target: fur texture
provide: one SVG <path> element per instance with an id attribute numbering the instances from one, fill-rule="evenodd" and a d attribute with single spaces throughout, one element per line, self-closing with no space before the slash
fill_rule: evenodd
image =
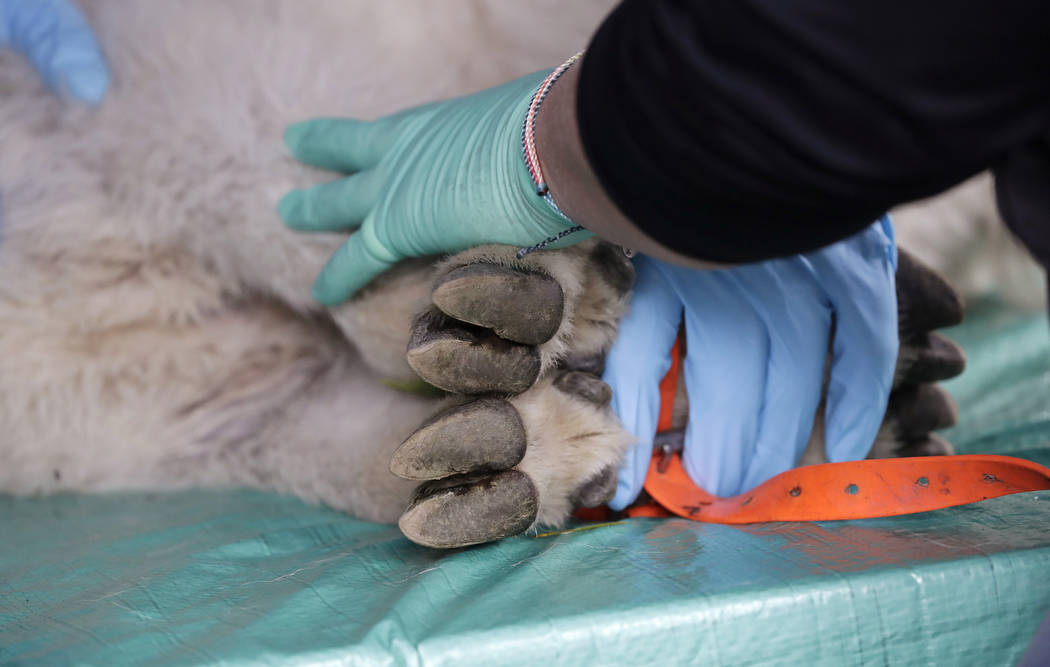
<path id="1" fill-rule="evenodd" d="M 413 313 L 426 304 L 434 272 L 427 262 L 404 263 L 350 304 L 325 313 L 309 298 L 310 283 L 342 236 L 296 234 L 283 228 L 273 211 L 282 192 L 332 178 L 299 166 L 286 155 L 279 137 L 287 123 L 320 115 L 372 117 L 424 101 L 469 92 L 557 62 L 582 42 L 608 3 L 589 3 L 552 25 L 542 19 L 557 8 L 519 7 L 497 2 L 415 3 L 249 1 L 164 3 L 94 0 L 82 3 L 106 50 L 115 82 L 104 104 L 95 110 L 70 106 L 50 95 L 15 54 L 0 51 L 0 190 L 5 212 L 0 258 L 0 411 L 6 427 L 0 438 L 0 491 L 22 494 L 138 488 L 243 485 L 272 489 L 328 504 L 369 519 L 393 521 L 406 506 L 412 487 L 386 470 L 395 447 L 444 403 L 388 389 L 380 380 L 413 378 L 403 358 Z M 573 323 L 566 317 L 566 329 L 544 357 L 551 364 Z M 612 439 L 607 458 L 618 459 L 625 443 Z M 615 422 L 603 414 L 600 426 L 585 431 L 607 431 Z M 566 274 L 561 278 L 570 297 L 576 278 Z M 543 33 L 547 48 L 532 42 Z"/>
<path id="2" fill-rule="evenodd" d="M 571 3 L 475 1 L 382 3 L 359 0 L 184 0 L 176 4 L 141 0 L 85 0 L 82 4 L 99 35 L 113 70 L 114 85 L 100 109 L 73 107 L 47 93 L 26 64 L 9 52 L 0 52 L 0 190 L 5 212 L 0 267 L 0 491 L 19 494 L 244 485 L 288 493 L 375 520 L 394 521 L 407 505 L 414 486 L 387 471 L 392 452 L 415 428 L 450 402 L 390 390 L 383 381 L 415 378 L 404 358 L 414 314 L 429 307 L 431 284 L 445 272 L 473 261 L 530 269 L 556 278 L 566 300 L 556 336 L 538 348 L 542 371 L 600 354 L 611 342 L 626 299 L 587 260 L 595 245 L 512 260 L 505 249 L 481 247 L 435 265 L 433 259 L 404 262 L 343 307 L 322 311 L 308 295 L 312 280 L 343 236 L 294 234 L 279 223 L 275 203 L 283 192 L 333 178 L 300 166 L 287 156 L 279 139 L 286 124 L 315 116 L 373 117 L 415 104 L 469 92 L 557 63 L 583 44 L 613 0 Z M 537 522 L 556 523 L 564 519 L 581 484 L 600 477 L 619 461 L 631 441 L 605 406 L 566 391 L 550 376 L 512 401 L 525 424 L 529 446 L 517 469 L 529 475 L 538 494 Z"/>

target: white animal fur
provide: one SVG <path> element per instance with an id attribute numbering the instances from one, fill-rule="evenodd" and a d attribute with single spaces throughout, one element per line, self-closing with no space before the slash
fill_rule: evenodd
<path id="1" fill-rule="evenodd" d="M 323 502 L 369 519 L 393 521 L 405 507 L 412 487 L 387 472 L 391 451 L 443 403 L 387 389 L 379 378 L 410 376 L 404 357 L 411 315 L 425 303 L 433 273 L 425 262 L 407 263 L 330 318 L 308 296 L 311 281 L 342 236 L 296 234 L 283 228 L 273 210 L 286 190 L 332 178 L 303 168 L 288 158 L 279 138 L 287 123 L 320 115 L 372 117 L 414 104 L 479 89 L 558 62 L 582 44 L 609 2 L 587 4 L 567 13 L 554 2 L 420 2 L 197 0 L 176 3 L 118 0 L 93 0 L 83 4 L 113 67 L 113 88 L 99 110 L 74 107 L 48 95 L 25 64 L 9 52 L 0 53 L 0 185 L 5 214 L 0 260 L 0 414 L 0 491 L 27 494 L 59 491 L 240 485 L 268 488 Z M 567 514 L 567 496 L 578 484 L 619 459 L 629 440 L 609 415 L 568 399 L 543 383 L 514 401 L 525 416 L 531 447 L 520 468 L 531 474 L 540 490 L 540 522 L 558 522 Z M 557 253 L 532 258 L 560 278 L 570 306 L 582 287 Z M 548 366 L 573 333 L 568 317 L 557 340 L 543 351 Z M 561 439 L 583 432 L 605 433 L 565 446 Z"/>
<path id="2" fill-rule="evenodd" d="M 0 399 L 0 491 L 27 494 L 71 490 L 247 485 L 290 493 L 377 520 L 392 521 L 404 509 L 411 486 L 388 475 L 391 450 L 440 404 L 383 387 L 377 378 L 409 376 L 403 353 L 410 315 L 426 301 L 428 263 L 402 265 L 354 303 L 325 314 L 309 298 L 309 284 L 341 237 L 293 235 L 278 224 L 273 207 L 282 192 L 332 177 L 302 168 L 287 157 L 279 139 L 286 123 L 320 115 L 373 117 L 420 102 L 479 89 L 558 62 L 581 45 L 612 2 L 369 2 L 354 0 L 184 0 L 176 4 L 136 0 L 93 0 L 83 3 L 111 62 L 115 82 L 104 105 L 95 111 L 68 105 L 46 93 L 27 66 L 8 51 L 0 54 L 0 188 L 5 214 L 0 260 Z M 530 450 L 522 464 L 541 490 L 541 522 L 556 522 L 565 516 L 567 491 L 619 457 L 628 440 L 605 415 L 563 399 L 545 383 L 515 401 L 530 427 Z M 546 366 L 564 350 L 570 336 L 596 336 L 589 346 L 606 344 L 609 331 L 599 326 L 576 332 L 569 317 L 554 344 L 543 348 Z M 561 441 L 581 428 L 606 435 L 566 448 Z M 573 301 L 573 271 L 552 269 Z M 606 322 L 614 314 L 606 312 L 584 317 Z"/>

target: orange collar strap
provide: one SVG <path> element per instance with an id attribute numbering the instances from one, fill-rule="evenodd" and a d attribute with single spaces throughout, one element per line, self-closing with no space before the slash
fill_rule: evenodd
<path id="1" fill-rule="evenodd" d="M 967 455 L 866 460 L 806 466 L 789 470 L 742 494 L 728 498 L 713 496 L 693 484 L 676 453 L 667 461 L 661 454 L 653 457 L 644 488 L 663 509 L 682 517 L 711 523 L 740 524 L 776 521 L 814 521 L 885 517 L 926 511 L 961 505 L 1015 493 L 1050 489 L 1050 469 L 1028 460 L 1013 457 L 992 455 Z"/>
<path id="2" fill-rule="evenodd" d="M 999 455 L 966 455 L 867 460 L 815 465 L 791 469 L 742 494 L 728 498 L 715 496 L 696 486 L 685 471 L 678 454 L 668 450 L 654 453 L 644 487 L 657 505 L 638 505 L 627 510 L 629 516 L 665 516 L 669 513 L 697 521 L 727 524 L 741 524 L 776 521 L 816 521 L 884 517 L 921 512 L 966 504 L 1014 493 L 1050 489 L 1050 469 L 1028 460 Z M 671 368 L 661 383 L 660 432 L 668 431 L 680 363 L 680 341 L 675 340 Z"/>

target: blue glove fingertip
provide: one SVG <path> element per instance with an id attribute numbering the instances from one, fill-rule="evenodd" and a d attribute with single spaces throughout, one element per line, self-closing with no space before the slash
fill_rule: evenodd
<path id="1" fill-rule="evenodd" d="M 30 61 L 43 80 L 52 90 L 82 102 L 98 105 L 109 86 L 109 73 L 103 56 L 92 31 L 85 18 L 78 8 L 66 0 L 49 0 L 30 2 L 23 0 L 8 0 L 0 3 L 0 44 L 8 43 Z"/>
<path id="2" fill-rule="evenodd" d="M 626 456 L 625 462 L 618 472 L 618 482 L 616 491 L 612 500 L 608 503 L 610 508 L 616 511 L 621 511 L 633 503 L 641 493 L 648 472 L 652 449 L 652 443 L 639 442 L 633 446 Z"/>
<path id="3" fill-rule="evenodd" d="M 838 461 L 864 458 L 875 440 L 884 414 L 898 356 L 898 318 L 895 277 L 890 254 L 882 265 L 865 262 L 864 244 L 870 242 L 873 232 L 883 237 L 878 241 L 893 246 L 892 226 L 885 215 L 871 228 L 827 251 L 813 255 L 817 266 L 838 264 L 837 280 L 828 284 L 830 298 L 837 316 L 833 361 L 827 393 L 826 422 L 826 448 L 829 461 Z"/>
<path id="4" fill-rule="evenodd" d="M 656 433 L 660 407 L 659 385 L 671 364 L 670 351 L 678 331 L 681 318 L 682 306 L 675 293 L 667 283 L 657 261 L 640 255 L 635 258 L 636 280 L 630 310 L 621 321 L 618 336 L 607 356 L 603 379 L 613 390 L 612 407 L 625 429 L 635 437 L 637 444 L 628 453 L 618 475 L 618 486 L 610 507 L 619 511 L 633 503 L 642 490 L 652 457 L 653 439 Z"/>
<path id="5" fill-rule="evenodd" d="M 77 100 L 94 106 L 100 104 L 109 87 L 109 74 L 106 68 L 97 64 L 87 63 L 86 64 L 65 68 L 60 74 L 60 81 L 57 86 L 62 91 Z"/>
<path id="6" fill-rule="evenodd" d="M 887 237 L 889 244 L 888 250 L 889 256 L 889 262 L 894 272 L 896 272 L 898 263 L 898 251 L 896 241 L 895 230 L 893 226 L 892 217 L 890 213 L 885 213 L 878 221 L 884 233 Z"/>

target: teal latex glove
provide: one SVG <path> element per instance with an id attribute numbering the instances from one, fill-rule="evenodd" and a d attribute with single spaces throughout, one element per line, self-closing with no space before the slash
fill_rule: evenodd
<path id="1" fill-rule="evenodd" d="M 95 104 L 101 101 L 109 85 L 108 69 L 92 31 L 81 12 L 67 0 L 0 0 L 0 46 L 9 45 L 28 59 L 48 86 L 57 92 L 68 95 L 80 101 Z"/>
<path id="2" fill-rule="evenodd" d="M 544 71 L 466 97 L 434 103 L 369 122 L 347 119 L 317 119 L 289 126 L 284 139 L 296 159 L 317 167 L 353 174 L 341 180 L 285 195 L 278 205 L 278 213 L 288 226 L 301 231 L 333 231 L 357 229 L 331 258 L 315 282 L 312 295 L 325 306 L 345 300 L 379 274 L 404 258 L 455 252 L 488 242 L 530 247 L 573 226 L 537 194 L 522 157 L 521 129 L 531 97 L 549 72 Z M 548 247 L 563 247 L 589 236 L 582 231 Z"/>
<path id="3" fill-rule="evenodd" d="M 613 408 L 627 429 L 639 439 L 620 471 L 617 492 L 610 506 L 621 510 L 637 499 L 649 468 L 660 403 L 658 384 L 670 366 L 669 351 L 684 319 L 687 352 L 682 362 L 689 399 L 689 418 L 682 457 L 686 471 L 698 486 L 721 497 L 739 494 L 796 465 L 808 441 L 821 392 L 832 313 L 837 323 L 826 409 L 827 456 L 832 462 L 865 458 L 884 417 L 897 357 L 896 249 L 888 215 L 874 225 L 847 240 L 809 254 L 717 271 L 702 271 L 677 267 L 641 255 L 635 259 L 637 278 L 629 315 L 621 322 L 618 337 L 608 357 L 604 379 L 613 389 Z"/>

